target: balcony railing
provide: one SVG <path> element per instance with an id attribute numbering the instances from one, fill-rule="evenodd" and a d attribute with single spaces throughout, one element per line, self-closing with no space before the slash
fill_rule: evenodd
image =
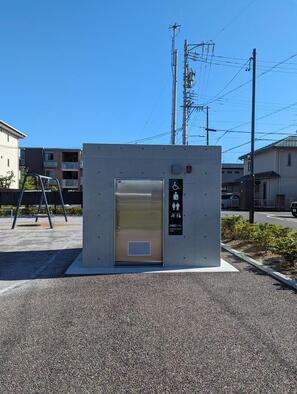
<path id="1" fill-rule="evenodd" d="M 45 160 L 43 163 L 44 167 L 49 168 L 56 168 L 57 166 L 57 162 L 52 160 Z"/>
<path id="2" fill-rule="evenodd" d="M 79 183 L 78 179 L 63 179 L 62 182 L 62 187 L 65 188 L 73 188 L 71 187 L 77 188 L 79 187 Z"/>
<path id="3" fill-rule="evenodd" d="M 62 170 L 79 170 L 79 162 L 62 162 Z"/>

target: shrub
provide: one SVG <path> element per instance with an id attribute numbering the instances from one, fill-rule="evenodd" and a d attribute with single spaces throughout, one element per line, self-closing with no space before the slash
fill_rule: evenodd
<path id="1" fill-rule="evenodd" d="M 222 218 L 222 239 L 244 240 L 248 240 L 253 242 L 259 246 L 265 251 L 270 251 L 278 254 L 284 257 L 288 261 L 293 261 L 297 259 L 297 232 L 290 228 L 274 224 L 262 223 L 251 224 L 240 216 L 228 216 Z"/>

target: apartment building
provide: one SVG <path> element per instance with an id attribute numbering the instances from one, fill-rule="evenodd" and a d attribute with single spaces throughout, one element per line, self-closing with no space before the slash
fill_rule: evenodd
<path id="1" fill-rule="evenodd" d="M 25 138 L 26 135 L 0 119 L 0 177 L 4 177 L 9 176 L 12 172 L 13 176 L 11 183 L 7 186 L 11 189 L 18 189 L 19 187 L 20 172 L 19 169 L 19 140 Z"/>
<path id="2" fill-rule="evenodd" d="M 254 162 L 255 174 L 255 189 L 256 207 L 261 208 L 267 208 L 288 209 L 292 200 L 297 201 L 297 135 L 285 138 L 268 145 L 255 151 L 255 158 Z M 244 175 L 241 179 L 241 188 L 242 200 L 244 204 L 243 208 L 247 208 L 249 204 L 248 192 L 249 188 L 250 172 L 250 154 L 248 153 L 238 158 L 244 161 Z"/>
<path id="3" fill-rule="evenodd" d="M 63 190 L 73 191 L 82 190 L 82 149 L 60 148 L 36 148 L 26 147 L 21 149 L 21 164 L 31 172 L 42 174 L 54 178 L 58 178 L 61 184 Z"/>

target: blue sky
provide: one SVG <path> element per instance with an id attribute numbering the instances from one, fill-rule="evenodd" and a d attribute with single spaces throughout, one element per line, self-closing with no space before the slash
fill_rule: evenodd
<path id="1" fill-rule="evenodd" d="M 90 0 L 86 1 L 70 0 L 0 0 L 1 26 L 0 118 L 28 134 L 28 138 L 22 142 L 22 146 L 78 147 L 84 142 L 128 142 L 170 131 L 171 91 L 170 48 L 171 43 L 168 25 L 176 21 L 183 26 L 176 39 L 180 58 L 178 127 L 181 125 L 181 80 L 183 41 L 187 38 L 192 44 L 213 39 L 216 44 L 211 66 L 199 63 L 193 63 L 197 76 L 195 88 L 199 104 L 206 104 L 228 83 L 250 56 L 253 48 L 257 48 L 258 60 L 258 75 L 275 64 L 297 53 L 296 40 L 297 0 L 211 0 L 203 2 L 195 0 L 125 0 Z M 283 111 L 284 106 L 297 102 L 297 56 L 257 79 L 257 103 L 256 118 L 265 117 L 256 121 L 256 133 L 270 132 L 293 133 L 297 130 L 297 104 Z M 250 124 L 240 125 L 251 120 L 251 84 L 247 85 L 210 104 L 210 127 L 220 130 L 233 129 L 242 131 L 250 131 Z M 239 155 L 248 151 L 248 145 L 228 150 L 249 141 L 249 134 L 229 132 L 219 140 L 224 131 L 211 133 L 211 144 L 222 144 L 224 162 L 236 161 Z M 189 124 L 190 144 L 205 144 L 205 137 L 195 137 L 204 134 L 205 113 L 194 113 Z M 251 74 L 243 69 L 221 96 L 251 78 Z M 285 136 L 257 134 L 257 138 L 265 138 L 267 141 L 257 141 L 256 147 L 260 147 Z M 170 143 L 170 134 L 149 141 L 149 143 Z M 274 111 L 280 111 L 273 115 L 268 115 Z"/>

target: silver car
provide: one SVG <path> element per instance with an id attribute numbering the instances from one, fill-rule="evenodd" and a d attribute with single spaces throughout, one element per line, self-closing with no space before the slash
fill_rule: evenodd
<path id="1" fill-rule="evenodd" d="M 223 194 L 221 200 L 221 208 L 224 209 L 238 209 L 240 206 L 240 198 L 238 194 L 232 193 L 225 193 L 227 194 Z"/>

